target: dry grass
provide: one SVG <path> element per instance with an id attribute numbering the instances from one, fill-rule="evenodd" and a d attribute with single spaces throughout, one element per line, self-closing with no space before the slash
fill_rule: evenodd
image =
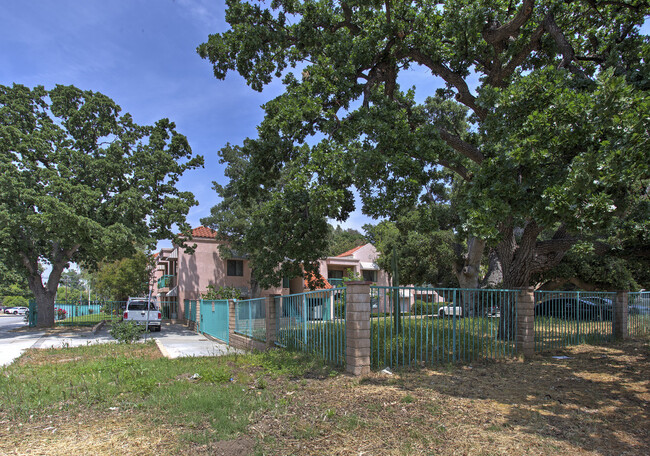
<path id="1" fill-rule="evenodd" d="M 157 455 L 172 454 L 210 455 L 283 454 L 308 455 L 490 455 L 515 454 L 538 455 L 650 455 L 650 349 L 646 340 L 603 346 L 583 345 L 556 352 L 571 357 L 565 360 L 557 360 L 546 354 L 525 362 L 516 361 L 458 366 L 450 366 L 397 373 L 393 375 L 374 373 L 361 379 L 342 375 L 331 377 L 308 374 L 301 378 L 265 376 L 264 394 L 272 394 L 274 406 L 251 415 L 247 432 L 228 441 L 191 441 L 186 438 L 188 432 L 209 434 L 209 422 L 190 429 L 166 424 L 161 410 L 64 411 L 40 420 L 17 422 L 11 419 L 0 422 L 0 454 L 60 455 L 103 454 Z M 263 371 L 257 367 L 249 372 L 241 366 L 241 377 L 250 377 L 252 389 Z M 41 363 L 46 355 L 32 352 L 23 362 Z M 48 361 L 69 362 L 50 353 Z M 144 357 L 157 355 L 143 352 Z"/>
<path id="2" fill-rule="evenodd" d="M 346 377 L 323 381 L 309 380 L 304 388 L 294 395 L 286 412 L 280 415 L 264 417 L 250 428 L 265 441 L 270 454 L 404 455 L 429 454 L 451 455 L 464 454 L 539 454 L 650 455 L 650 433 L 648 428 L 650 407 L 650 364 L 648 343 L 636 341 L 612 346 L 578 346 L 559 352 L 572 358 L 558 361 L 547 354 L 524 363 L 517 361 L 423 370 L 389 376 L 377 373 L 359 380 Z"/>
<path id="3" fill-rule="evenodd" d="M 28 350 L 15 362 L 21 366 L 29 366 L 71 362 L 90 357 L 95 360 L 103 358 L 107 358 L 119 356 L 134 359 L 158 359 L 163 357 L 155 344 L 133 344 L 128 352 L 123 351 L 120 346 L 116 344 L 103 344 L 100 346 L 95 345 L 83 346 L 77 350 L 83 350 L 87 353 L 71 357 L 69 350 L 61 350 L 57 348 L 39 349 Z"/>

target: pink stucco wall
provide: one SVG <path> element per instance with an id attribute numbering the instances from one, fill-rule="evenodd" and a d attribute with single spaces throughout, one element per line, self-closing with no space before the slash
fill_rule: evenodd
<path id="1" fill-rule="evenodd" d="M 217 288 L 221 286 L 227 286 L 241 288 L 248 297 L 252 297 L 251 280 L 251 272 L 248 260 L 243 259 L 243 276 L 227 276 L 227 260 L 222 258 L 219 253 L 219 246 L 221 242 L 212 238 L 196 237 L 192 241 L 196 246 L 195 252 L 191 254 L 185 253 L 182 248 L 168 249 L 163 249 L 158 260 L 158 265 L 163 265 L 163 269 L 157 269 L 154 274 L 155 281 L 163 275 L 175 275 L 176 279 L 171 288 L 177 285 L 177 297 L 179 318 L 183 318 L 183 304 L 185 300 L 198 300 L 207 290 L 208 285 L 212 284 Z M 372 244 L 367 244 L 347 257 L 329 257 L 320 261 L 320 272 L 323 277 L 328 278 L 328 270 L 342 270 L 351 269 L 360 276 L 362 272 L 362 262 L 374 264 L 379 254 Z M 260 290 L 260 297 L 280 294 L 297 293 L 304 291 L 304 279 L 300 277 L 291 280 L 291 289 L 275 288 Z M 376 270 L 377 285 L 386 286 L 390 284 L 388 274 L 382 270 Z M 166 258 L 176 249 L 177 259 Z M 159 294 L 156 283 L 154 287 L 155 294 Z"/>
<path id="2" fill-rule="evenodd" d="M 248 260 L 240 259 L 243 263 L 243 276 L 227 276 L 227 260 L 222 258 L 219 253 L 220 242 L 212 239 L 195 238 L 193 242 L 197 245 L 194 254 L 185 253 L 183 249 L 179 249 L 178 260 L 178 278 L 179 300 L 186 299 L 200 299 L 202 293 L 206 293 L 208 285 L 212 284 L 216 287 L 225 286 L 241 288 L 250 298 L 252 293 L 251 284 L 251 271 Z M 260 290 L 262 297 L 281 293 L 281 288 Z"/>

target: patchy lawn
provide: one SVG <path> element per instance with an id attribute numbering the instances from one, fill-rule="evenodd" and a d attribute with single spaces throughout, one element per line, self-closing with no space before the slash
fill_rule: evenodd
<path id="1" fill-rule="evenodd" d="M 154 344 L 93 346 L 68 349 L 29 351 L 13 365 L 0 371 L 0 454 L 221 454 L 225 455 L 268 454 L 414 455 L 429 454 L 650 455 L 650 345 L 647 339 L 602 346 L 578 346 L 554 353 L 570 359 L 553 359 L 550 354 L 525 362 L 515 361 L 442 367 L 355 378 L 337 373 L 307 357 L 281 352 L 254 355 L 172 360 L 161 358 Z"/>

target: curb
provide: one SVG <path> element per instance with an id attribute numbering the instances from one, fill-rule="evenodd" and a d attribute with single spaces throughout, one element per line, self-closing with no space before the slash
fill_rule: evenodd
<path id="1" fill-rule="evenodd" d="M 171 359 L 171 356 L 167 351 L 161 342 L 157 339 L 155 339 L 155 342 L 158 348 L 163 356 L 169 359 Z"/>
<path id="2" fill-rule="evenodd" d="M 94 335 L 95 334 L 106 324 L 106 320 L 102 320 L 94 326 L 93 327 L 91 331 Z"/>

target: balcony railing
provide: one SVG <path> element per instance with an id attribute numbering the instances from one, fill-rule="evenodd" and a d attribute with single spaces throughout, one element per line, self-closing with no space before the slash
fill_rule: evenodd
<path id="1" fill-rule="evenodd" d="M 167 288 L 172 288 L 174 283 L 174 277 L 176 276 L 170 275 L 164 275 L 158 280 L 157 285 L 158 289 Z"/>
<path id="2" fill-rule="evenodd" d="M 343 286 L 343 279 L 341 278 L 328 278 L 327 281 L 334 287 L 339 287 Z"/>

